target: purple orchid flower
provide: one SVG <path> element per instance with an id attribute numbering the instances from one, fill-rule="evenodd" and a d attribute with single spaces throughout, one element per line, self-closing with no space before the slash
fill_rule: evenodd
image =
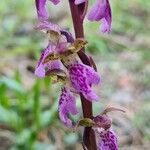
<path id="1" fill-rule="evenodd" d="M 94 119 L 86 118 L 82 119 L 78 121 L 75 127 L 75 131 L 78 126 L 80 126 L 89 127 L 89 126 L 93 127 L 94 130 L 97 138 L 96 137 L 97 150 L 118 150 L 117 140 L 117 136 L 116 135 L 110 128 L 112 124 L 111 120 L 104 112 L 102 113 L 101 114 L 94 117 L 92 118 Z M 107 110 L 109 109 L 105 109 L 105 111 Z"/>
<path id="2" fill-rule="evenodd" d="M 111 28 L 111 20 L 112 22 L 111 15 L 111 10 L 109 2 L 109 0 L 95 0 L 95 2 L 91 8 L 88 14 L 88 19 L 91 21 L 100 21 L 101 19 L 101 24 L 102 22 L 100 29 L 100 31 L 104 33 L 107 32 L 107 33 L 110 32 Z"/>
<path id="3" fill-rule="evenodd" d="M 56 52 L 60 51 L 59 52 L 66 47 L 67 41 L 65 37 L 60 35 L 60 30 L 59 26 L 56 25 L 48 22 L 46 21 L 42 22 L 40 22 L 36 28 L 41 30 L 45 30 L 45 32 L 51 32 L 51 30 L 53 34 L 49 33 L 50 37 L 48 45 L 45 49 L 42 50 L 40 59 L 39 60 L 35 70 L 35 75 L 37 75 L 39 77 L 43 77 L 45 76 L 46 68 L 47 70 L 60 69 L 61 65 L 61 64 L 60 60 L 53 60 L 44 64 L 43 65 L 43 61 L 47 54 L 53 52 L 58 51 Z"/>
<path id="4" fill-rule="evenodd" d="M 112 122 L 110 118 L 104 113 L 105 112 L 108 110 L 108 111 L 112 111 L 113 110 L 111 107 L 110 109 L 105 109 L 104 112 L 102 114 L 98 115 L 95 117 L 93 117 L 93 121 L 95 122 L 95 128 L 96 126 L 95 132 L 97 135 L 97 146 L 98 150 L 118 150 L 117 140 L 117 136 L 116 135 L 110 128 L 112 124 Z M 118 110 L 120 109 L 116 109 L 114 110 Z"/>
<path id="5" fill-rule="evenodd" d="M 58 60 L 53 60 L 44 64 L 43 63 L 44 58 L 46 57 L 48 53 L 58 51 L 60 51 L 64 49 L 64 47 L 67 43 L 63 41 L 61 44 L 61 42 L 56 45 L 55 43 L 49 42 L 48 46 L 44 49 L 42 50 L 40 59 L 39 60 L 35 70 L 35 75 L 42 78 L 43 77 L 45 77 L 46 70 L 49 71 L 55 69 L 61 69 L 61 62 L 58 58 Z"/>
<path id="6" fill-rule="evenodd" d="M 69 71 L 70 80 L 73 87 L 78 93 L 82 93 L 86 99 L 88 99 L 90 101 L 94 100 L 98 100 L 99 98 L 93 90 L 92 91 L 91 85 L 94 84 L 98 84 L 100 82 L 100 78 L 97 72 L 92 68 L 86 65 L 79 63 L 73 63 L 75 64 L 71 64 L 68 69 Z"/>
<path id="7" fill-rule="evenodd" d="M 95 132 L 97 135 L 97 146 L 98 150 L 118 150 L 117 139 L 116 134 L 110 129 L 112 122 L 110 118 L 105 114 L 100 114 L 102 115 L 99 115 L 95 117 L 93 117 L 93 121 L 95 122 Z"/>
<path id="8" fill-rule="evenodd" d="M 110 130 L 106 130 L 100 131 L 97 130 L 98 139 L 97 144 L 97 146 L 98 150 L 118 150 L 117 142 L 117 138 L 115 133 L 114 132 Z"/>
<path id="9" fill-rule="evenodd" d="M 69 90 L 70 89 L 65 88 L 67 87 L 62 87 L 61 94 L 60 96 L 58 109 L 59 113 L 60 120 L 67 126 L 71 127 L 72 126 L 72 122 L 71 121 L 68 117 L 68 114 L 71 113 L 72 115 L 76 115 L 78 112 L 76 105 L 75 97 L 73 96 Z"/>

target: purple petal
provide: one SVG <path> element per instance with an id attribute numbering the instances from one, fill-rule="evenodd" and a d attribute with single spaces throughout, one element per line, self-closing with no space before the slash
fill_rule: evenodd
<path id="1" fill-rule="evenodd" d="M 54 60 L 50 62 L 49 66 L 48 66 L 50 70 L 56 69 L 60 69 L 60 65 L 61 67 L 60 62 L 59 60 Z"/>
<path id="2" fill-rule="evenodd" d="M 86 65 L 84 65 L 86 69 L 86 71 L 87 79 L 89 84 L 98 84 L 100 81 L 100 76 L 99 75 L 93 68 Z"/>
<path id="3" fill-rule="evenodd" d="M 72 124 L 71 120 L 68 118 L 68 113 L 71 113 L 72 115 L 76 115 L 78 112 L 76 105 L 75 97 L 73 96 L 69 90 L 65 87 L 63 87 L 61 93 L 59 101 L 59 105 L 58 108 L 59 112 L 59 116 L 61 120 L 65 125 L 70 127 Z"/>
<path id="4" fill-rule="evenodd" d="M 108 32 L 106 33 L 110 32 L 111 26 L 111 10 L 109 2 L 109 0 L 96 0 L 92 7 L 91 8 L 88 14 L 88 19 L 91 21 L 100 21 L 101 19 L 102 23 L 100 29 L 101 32 Z"/>
<path id="5" fill-rule="evenodd" d="M 44 21 L 40 22 L 36 27 L 36 29 L 45 30 L 50 30 L 60 33 L 60 29 L 62 29 L 56 24 L 54 24 L 50 22 Z"/>
<path id="6" fill-rule="evenodd" d="M 44 77 L 45 77 L 45 69 L 43 65 L 39 65 L 35 70 L 35 75 L 41 78 Z"/>
<path id="7" fill-rule="evenodd" d="M 88 19 L 91 21 L 100 21 L 100 19 L 101 19 L 105 16 L 106 4 L 106 0 L 96 0 L 92 7 L 91 8 L 88 14 Z"/>
<path id="8" fill-rule="evenodd" d="M 82 3 L 88 1 L 86 0 L 75 0 L 75 4 L 78 5 Z"/>
<path id="9" fill-rule="evenodd" d="M 35 0 L 37 12 L 38 18 L 40 21 L 47 20 L 48 18 L 48 13 L 46 9 L 46 0 Z"/>
<path id="10" fill-rule="evenodd" d="M 111 120 L 107 115 L 103 114 L 104 115 L 99 115 L 95 117 L 93 117 L 93 121 L 97 124 L 98 127 L 105 129 L 105 130 L 110 128 L 111 126 Z"/>
<path id="11" fill-rule="evenodd" d="M 98 133 L 99 138 L 97 142 L 97 144 L 98 150 L 118 150 L 117 142 L 117 138 L 114 132 L 109 130 L 105 130 Z"/>
<path id="12" fill-rule="evenodd" d="M 46 71 L 45 71 L 47 67 L 48 70 L 59 69 L 61 68 L 61 64 L 60 60 L 54 60 L 44 65 L 42 63 L 38 66 L 36 67 L 35 71 L 35 75 L 41 78 L 44 77 L 45 77 L 45 75 Z"/>
<path id="13" fill-rule="evenodd" d="M 82 64 L 77 63 L 73 64 L 69 66 L 69 70 L 70 80 L 73 87 L 76 91 L 80 93 L 81 92 L 84 96 L 87 99 L 91 101 L 93 100 L 97 100 L 99 99 L 95 92 L 92 90 L 91 85 L 91 84 L 95 84 L 96 82 L 96 85 L 99 81 L 99 78 L 97 74 L 96 76 L 96 72 L 92 68 L 87 66 L 83 64 Z M 95 74 L 94 75 L 94 76 L 91 75 Z"/>
<path id="14" fill-rule="evenodd" d="M 104 33 L 107 32 L 111 31 L 110 30 L 109 24 L 108 23 L 104 17 L 101 21 L 100 31 Z"/>
<path id="15" fill-rule="evenodd" d="M 111 15 L 111 9 L 109 3 L 109 1 L 107 0 L 106 14 L 104 18 L 101 20 L 102 24 L 101 23 L 100 31 L 104 33 L 109 33 L 111 29 L 111 24 L 112 20 Z"/>

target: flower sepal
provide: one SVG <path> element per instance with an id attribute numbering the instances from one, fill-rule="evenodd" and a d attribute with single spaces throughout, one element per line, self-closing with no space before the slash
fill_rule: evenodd
<path id="1" fill-rule="evenodd" d="M 94 126 L 95 123 L 92 119 L 88 118 L 82 118 L 84 119 L 80 119 L 76 124 L 74 128 L 74 131 L 78 130 L 77 129 L 77 127 L 81 126 L 86 127 L 90 127 Z"/>
<path id="2" fill-rule="evenodd" d="M 84 47 L 87 43 L 87 41 L 81 38 L 77 38 L 73 43 L 69 43 L 60 51 L 61 50 L 56 50 L 47 54 L 44 59 L 43 62 L 43 64 L 48 63 L 50 61 L 60 59 L 64 61 L 68 58 L 67 57 L 76 53 Z"/>
<path id="3" fill-rule="evenodd" d="M 46 76 L 50 76 L 52 80 L 52 83 L 58 83 L 56 82 L 65 83 L 68 81 L 68 78 L 65 71 L 61 69 L 52 69 L 54 70 L 49 70 L 46 72 Z"/>

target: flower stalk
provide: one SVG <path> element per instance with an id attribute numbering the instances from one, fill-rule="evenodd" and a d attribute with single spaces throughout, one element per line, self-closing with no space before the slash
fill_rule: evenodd
<path id="1" fill-rule="evenodd" d="M 79 5 L 75 5 L 74 0 L 69 0 L 70 7 L 73 23 L 75 34 L 76 38 L 84 38 L 84 33 L 83 22 L 86 12 L 88 6 L 88 2 L 83 3 Z M 83 139 L 83 149 L 94 150 L 96 150 L 96 143 L 95 134 L 92 128 L 93 127 L 86 127 L 84 128 Z M 82 105 L 83 115 L 84 118 L 91 118 L 93 117 L 92 102 L 89 101 L 85 99 L 85 98 L 81 93 L 80 96 Z M 85 56 L 83 52 L 86 50 L 83 47 L 82 50 L 79 51 L 78 54 L 83 63 L 87 65 L 91 66 L 90 63 L 89 59 L 86 57 Z"/>
<path id="2" fill-rule="evenodd" d="M 46 7 L 46 0 L 35 0 L 36 4 L 37 14 L 39 22 L 36 29 L 43 31 L 47 35 L 48 43 L 46 47 L 41 51 L 41 55 L 36 66 L 35 75 L 41 78 L 48 76 L 52 79 L 52 83 L 61 83 L 61 90 L 59 99 L 58 104 L 58 112 L 60 120 L 68 127 L 73 127 L 83 126 L 84 128 L 83 138 L 82 145 L 84 150 L 118 150 L 117 141 L 117 137 L 111 128 L 112 123 L 111 119 L 107 115 L 107 113 L 113 111 L 120 111 L 125 112 L 121 109 L 111 107 L 107 108 L 97 116 L 93 116 L 92 103 L 98 101 L 99 97 L 96 93 L 92 88 L 92 85 L 96 85 L 100 83 L 100 76 L 97 72 L 96 66 L 92 58 L 85 53 L 85 46 L 87 42 L 84 38 L 84 31 L 83 22 L 86 15 L 90 21 L 101 21 L 100 30 L 105 33 L 110 32 L 111 28 L 111 10 L 109 0 L 95 0 L 89 12 L 87 13 L 88 4 L 88 0 L 68 0 L 70 7 L 71 13 L 75 34 L 75 39 L 70 32 L 64 29 L 58 25 L 48 21 L 49 16 Z M 76 100 L 75 96 L 76 94 L 80 95 L 81 103 L 82 104 L 83 118 L 78 121 L 75 126 L 73 124 L 73 122 L 69 116 L 69 114 L 75 115 L 79 113 L 78 109 L 76 105 Z M 55 5 L 62 1 L 60 0 L 51 0 L 49 1 Z"/>

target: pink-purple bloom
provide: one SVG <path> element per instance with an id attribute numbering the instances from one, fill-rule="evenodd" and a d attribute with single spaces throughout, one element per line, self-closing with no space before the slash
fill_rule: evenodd
<path id="1" fill-rule="evenodd" d="M 118 150 L 117 138 L 116 134 L 111 130 L 113 129 L 110 129 L 112 123 L 110 118 L 105 113 L 101 113 L 101 114 L 94 117 L 92 119 L 88 118 L 84 118 L 80 120 L 79 121 L 76 125 L 77 128 L 79 126 L 90 127 L 88 126 L 93 127 L 94 131 L 95 131 L 96 137 L 97 150 Z"/>
<path id="2" fill-rule="evenodd" d="M 60 96 L 58 109 L 59 113 L 60 120 L 67 126 L 70 126 L 68 127 L 72 126 L 72 123 L 68 116 L 69 113 L 73 114 L 71 115 L 76 115 L 78 112 L 76 105 L 76 103 L 75 98 L 67 87 L 62 87 L 61 94 Z"/>
<path id="3" fill-rule="evenodd" d="M 102 32 L 110 32 L 111 28 L 111 20 L 112 22 L 111 15 L 111 10 L 109 2 L 109 0 L 95 0 L 95 2 L 91 8 L 88 14 L 88 19 L 91 21 L 101 21 L 101 25 L 100 30 Z"/>
<path id="4" fill-rule="evenodd" d="M 95 122 L 95 126 L 96 126 L 95 132 L 97 135 L 97 146 L 98 150 L 118 150 L 117 139 L 116 135 L 110 128 L 112 123 L 110 118 L 105 114 L 100 114 L 102 115 L 99 115 L 95 117 L 93 117 L 93 121 Z"/>
<path id="5" fill-rule="evenodd" d="M 67 42 L 65 37 L 60 35 L 60 30 L 59 26 L 56 25 L 48 22 L 46 21 L 42 22 L 40 22 L 37 26 L 36 28 L 41 30 L 45 30 L 45 32 L 50 31 L 55 32 L 56 35 L 51 35 L 51 33 L 49 33 L 50 37 L 48 44 L 48 46 L 42 50 L 41 55 L 35 70 L 35 75 L 37 75 L 39 77 L 45 77 L 45 72 L 49 70 L 58 69 L 60 69 L 61 64 L 60 60 L 53 60 L 44 64 L 43 65 L 43 61 L 47 55 L 48 54 L 52 52 L 57 52 L 55 51 L 59 52 L 66 47 Z"/>

